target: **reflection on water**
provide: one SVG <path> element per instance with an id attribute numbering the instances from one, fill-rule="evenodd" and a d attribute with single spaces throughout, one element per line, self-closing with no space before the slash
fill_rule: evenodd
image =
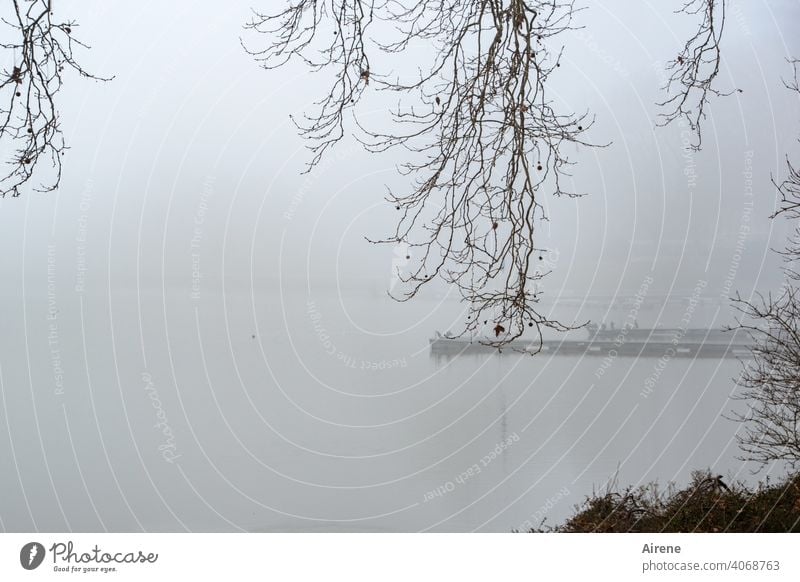
<path id="1" fill-rule="evenodd" d="M 740 365 L 736 360 L 619 358 L 603 366 L 601 358 L 478 354 L 449 359 L 432 358 L 427 341 L 434 330 L 454 326 L 458 311 L 433 301 L 401 305 L 380 298 L 316 296 L 304 290 L 297 293 L 228 294 L 207 292 L 197 301 L 184 292 L 115 292 L 108 296 L 77 296 L 61 301 L 54 334 L 46 317 L 47 296 L 28 299 L 26 329 L 21 315 L 6 314 L 8 330 L 2 339 L 2 446 L 3 495 L 0 512 L 6 530 L 74 530 L 445 531 L 504 531 L 563 520 L 583 498 L 615 475 L 621 484 L 637 484 L 653 479 L 686 481 L 691 469 L 707 467 L 733 478 L 749 478 L 748 468 L 736 459 L 736 424 L 721 417 L 737 404 L 729 400 Z M 697 314 L 695 326 L 715 324 L 716 310 Z"/>

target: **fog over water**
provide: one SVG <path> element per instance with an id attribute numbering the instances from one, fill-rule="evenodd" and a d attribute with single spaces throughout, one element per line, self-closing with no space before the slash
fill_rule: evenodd
<path id="1" fill-rule="evenodd" d="M 63 7 L 80 23 L 80 37 L 94 47 L 85 56 L 87 69 L 116 78 L 107 84 L 69 79 L 61 114 L 70 148 L 60 191 L 0 200 L 0 300 L 0 528 L 6 531 L 419 531 L 501 531 L 563 521 L 583 498 L 615 477 L 622 484 L 689 480 L 690 470 L 710 468 L 727 479 L 752 480 L 751 467 L 737 460 L 736 423 L 723 418 L 743 403 L 731 400 L 741 365 L 736 359 L 647 358 L 504 354 L 435 355 L 428 342 L 435 332 L 458 328 L 466 312 L 452 288 L 434 282 L 415 302 L 397 303 L 386 295 L 401 284 L 394 273 L 407 267 L 404 249 L 367 243 L 391 232 L 396 210 L 383 199 L 386 184 L 401 190 L 409 182 L 395 171 L 400 152 L 371 155 L 347 138 L 311 174 L 301 174 L 309 156 L 290 121 L 318 100 L 326 79 L 296 66 L 273 72 L 261 71 L 238 43 L 252 0 L 225 3 L 183 1 L 122 7 L 91 1 Z M 789 227 L 769 218 L 777 199 L 769 177 L 783 175 L 786 154 L 796 156 L 800 106 L 780 82 L 792 72 L 785 59 L 800 52 L 791 24 L 800 17 L 797 1 L 731 2 L 721 83 L 743 93 L 713 101 L 705 123 L 704 150 L 687 154 L 681 127 L 655 128 L 661 71 L 654 64 L 674 57 L 688 25 L 663 2 L 592 2 L 578 20 L 588 28 L 570 33 L 554 91 L 562 106 L 598 115 L 591 137 L 611 146 L 574 152 L 573 187 L 587 197 L 545 200 L 550 221 L 542 224 L 544 311 L 566 322 L 636 323 L 641 327 L 720 327 L 734 322 L 728 296 L 779 289 L 781 261 L 769 248 L 781 248 Z M 372 96 L 360 116 L 380 123 L 391 100 Z"/>

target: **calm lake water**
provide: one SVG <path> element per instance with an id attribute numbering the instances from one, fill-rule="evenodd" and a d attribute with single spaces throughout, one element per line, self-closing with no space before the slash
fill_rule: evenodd
<path id="1" fill-rule="evenodd" d="M 500 531 L 562 521 L 584 497 L 615 476 L 621 484 L 640 484 L 652 480 L 686 482 L 692 469 L 709 467 L 731 479 L 752 479 L 748 468 L 736 459 L 735 424 L 721 416 L 740 404 L 730 400 L 740 364 L 732 360 L 619 358 L 603 366 L 601 358 L 493 354 L 443 359 L 431 356 L 427 338 L 457 322 L 459 304 L 429 300 L 400 305 L 373 293 L 317 293 L 301 286 L 290 294 L 267 289 L 236 293 L 209 288 L 192 297 L 191 290 L 119 290 L 96 294 L 27 292 L 26 298 L 8 299 L 2 320 L 0 450 L 2 528 L 6 530 L 219 531 Z M 676 325 L 683 309 L 679 306 L 638 313 L 640 325 Z M 711 306 L 696 312 L 692 327 L 710 325 L 727 317 Z M 581 314 L 622 323 L 627 310 L 599 311 Z"/>

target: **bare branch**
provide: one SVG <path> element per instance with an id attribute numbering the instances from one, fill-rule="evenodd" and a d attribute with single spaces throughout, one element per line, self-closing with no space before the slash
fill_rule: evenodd
<path id="1" fill-rule="evenodd" d="M 800 172 L 787 157 L 786 161 L 787 165 L 787 177 L 779 185 L 773 177 L 773 182 L 781 196 L 780 204 L 778 210 L 770 217 L 773 218 L 783 213 L 787 218 L 794 219 L 800 218 Z M 784 86 L 788 89 L 796 93 L 800 96 L 800 71 L 797 70 L 800 63 L 800 59 L 790 59 L 789 62 L 792 66 L 793 72 L 793 77 L 789 80 L 784 80 Z"/>
<path id="2" fill-rule="evenodd" d="M 691 147 L 696 151 L 700 149 L 702 144 L 701 122 L 706 116 L 706 107 L 712 96 L 726 96 L 742 90 L 719 91 L 714 84 L 720 70 L 721 56 L 720 46 L 725 24 L 726 0 L 687 0 L 677 12 L 701 19 L 696 32 L 686 43 L 676 58 L 667 63 L 668 79 L 662 88 L 666 94 L 666 99 L 657 105 L 665 110 L 659 114 L 659 125 L 664 126 L 676 120 L 686 123 L 695 137 Z"/>
<path id="3" fill-rule="evenodd" d="M 332 69 L 334 77 L 330 90 L 318 103 L 318 109 L 297 126 L 310 143 L 313 168 L 327 149 L 344 137 L 346 113 L 354 108 L 368 89 L 400 94 L 400 104 L 392 111 L 391 128 L 369 129 L 352 116 L 356 137 L 371 153 L 400 148 L 409 160 L 399 166 L 401 173 L 415 179 L 410 193 L 389 192 L 388 200 L 400 214 L 395 232 L 376 243 L 407 245 L 414 267 L 397 275 L 406 285 L 397 300 L 406 301 L 416 296 L 425 285 L 438 278 L 456 287 L 471 308 L 462 332 L 491 331 L 490 345 L 503 345 L 521 336 L 526 330 L 569 329 L 536 310 L 541 292 L 536 284 L 547 273 L 537 267 L 544 251 L 535 244 L 538 225 L 546 218 L 541 202 L 543 194 L 579 196 L 563 187 L 570 163 L 566 146 L 592 145 L 582 137 L 594 121 L 588 114 L 561 113 L 548 94 L 548 80 L 561 66 L 562 49 L 553 41 L 573 27 L 573 2 L 553 0 L 423 0 L 419 2 L 352 0 L 302 0 L 274 15 L 257 14 L 248 27 L 268 36 L 266 48 L 250 51 L 267 68 L 279 67 L 295 57 L 316 70 Z M 417 41 L 432 45 L 431 58 L 410 79 L 378 69 L 377 55 L 388 61 Z"/>
<path id="4" fill-rule="evenodd" d="M 753 340 L 751 351 L 752 359 L 745 363 L 743 373 L 736 383 L 744 390 L 736 397 L 749 403 L 749 412 L 735 415 L 736 419 L 744 423 L 744 427 L 738 438 L 745 460 L 752 460 L 764 465 L 776 460 L 783 460 L 796 467 L 800 460 L 800 437 L 798 421 L 800 417 L 800 337 L 798 327 L 800 320 L 800 297 L 796 288 L 787 287 L 779 297 L 761 296 L 754 303 L 737 298 L 734 302 L 745 318 L 738 327 L 747 331 Z"/>
<path id="5" fill-rule="evenodd" d="M 104 80 L 85 71 L 76 60 L 74 53 L 77 47 L 89 48 L 74 37 L 76 23 L 72 21 L 57 22 L 54 18 L 50 0 L 13 0 L 13 17 L 1 19 L 3 24 L 11 29 L 14 41 L 0 43 L 0 47 L 13 56 L 12 70 L 3 70 L 0 74 L 0 140 L 14 144 L 12 158 L 7 161 L 11 171 L 0 173 L 0 197 L 9 194 L 15 197 L 20 195 L 20 189 L 30 181 L 40 166 L 49 160 L 53 170 L 53 176 L 36 189 L 43 192 L 51 191 L 58 187 L 62 170 L 62 158 L 66 149 L 55 99 L 62 87 L 65 70 L 71 69 L 87 79 Z"/>

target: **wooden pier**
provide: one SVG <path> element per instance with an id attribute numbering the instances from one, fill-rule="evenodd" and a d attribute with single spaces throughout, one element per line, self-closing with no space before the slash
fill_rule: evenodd
<path id="1" fill-rule="evenodd" d="M 750 344 L 740 337 L 730 335 L 725 342 L 716 337 L 712 340 L 704 341 L 695 331 L 689 340 L 677 340 L 664 341 L 663 335 L 654 340 L 642 340 L 641 336 L 630 339 L 623 338 L 614 340 L 593 338 L 582 340 L 556 340 L 532 341 L 516 340 L 500 348 L 475 340 L 456 338 L 449 338 L 439 335 L 430 340 L 431 351 L 432 355 L 453 357 L 459 355 L 496 352 L 502 354 L 532 354 L 537 353 L 561 356 L 634 357 L 661 358 L 747 358 L 750 354 Z"/>

